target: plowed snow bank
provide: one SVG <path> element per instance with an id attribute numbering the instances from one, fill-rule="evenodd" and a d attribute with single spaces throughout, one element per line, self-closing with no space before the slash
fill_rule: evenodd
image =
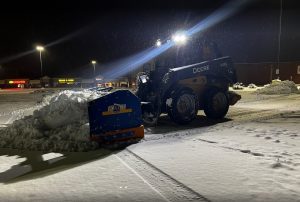
<path id="1" fill-rule="evenodd" d="M 0 147 L 22 149 L 52 151 L 85 151 L 97 148 L 97 144 L 89 141 L 89 128 L 88 124 L 87 102 L 101 96 L 101 95 L 91 91 L 75 91 L 67 90 L 52 95 L 46 96 L 43 101 L 39 109 L 34 111 L 33 115 L 27 116 L 15 121 L 9 126 L 1 131 L 0 140 Z"/>
<path id="2" fill-rule="evenodd" d="M 273 83 L 261 89 L 258 89 L 256 92 L 259 94 L 270 94 L 268 95 L 275 94 L 273 95 L 280 94 L 284 94 L 299 93 L 299 89 L 298 91 L 297 87 L 293 81 L 289 81 L 287 80 L 285 81 L 284 81 Z"/>

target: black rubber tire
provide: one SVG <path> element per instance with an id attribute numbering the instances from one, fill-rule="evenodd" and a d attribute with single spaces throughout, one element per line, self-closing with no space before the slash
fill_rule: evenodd
<path id="1" fill-rule="evenodd" d="M 225 117 L 228 111 L 229 107 L 229 102 L 226 93 L 218 89 L 214 88 L 213 88 L 209 90 L 204 94 L 204 112 L 207 117 L 213 119 L 221 119 Z"/>
<path id="2" fill-rule="evenodd" d="M 167 111 L 169 116 L 171 120 L 178 124 L 187 124 L 194 120 L 197 115 L 198 109 L 198 100 L 196 95 L 190 90 L 182 89 L 172 95 L 172 102 L 171 106 L 167 107 Z"/>
<path id="3" fill-rule="evenodd" d="M 149 117 L 149 113 L 148 115 L 147 112 L 143 112 L 142 116 L 143 124 L 144 126 L 148 127 L 152 127 L 156 126 L 158 121 L 159 116 L 160 115 L 156 113 L 151 115 L 154 117 Z"/>

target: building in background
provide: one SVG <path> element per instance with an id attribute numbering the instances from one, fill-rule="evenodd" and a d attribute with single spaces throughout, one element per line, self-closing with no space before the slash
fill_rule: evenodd
<path id="1" fill-rule="evenodd" d="M 131 88 L 136 88 L 136 77 L 139 72 L 145 72 L 153 70 L 162 71 L 162 74 L 167 71 L 171 67 L 167 66 L 161 66 L 157 65 L 155 60 L 143 65 L 139 68 L 133 71 L 122 77 L 114 79 L 106 78 L 99 76 L 95 79 L 91 78 L 67 77 L 52 78 L 45 76 L 40 79 L 35 79 L 31 80 L 28 78 L 20 78 L 6 79 L 0 80 L 0 88 L 38 88 L 42 87 L 77 88 L 88 88 L 97 86 L 100 87 Z M 275 62 L 253 63 L 236 63 L 235 65 L 238 81 L 243 83 L 247 85 L 248 84 L 253 83 L 257 85 L 264 85 L 270 83 L 273 79 L 288 80 L 294 81 L 296 84 L 300 84 L 300 61 L 298 62 L 283 62 L 279 63 L 279 65 Z"/>
<path id="2" fill-rule="evenodd" d="M 263 85 L 271 82 L 273 79 L 288 80 L 294 81 L 296 84 L 300 84 L 300 62 L 283 62 L 279 63 L 279 65 L 275 62 L 267 62 L 265 63 L 236 63 L 235 66 L 237 73 L 238 82 L 241 82 L 245 84 L 253 83 L 257 85 Z"/>
<path id="3" fill-rule="evenodd" d="M 44 77 L 40 78 L 42 88 L 43 87 L 52 87 L 52 79 L 51 78 L 47 76 L 42 76 Z"/>
<path id="4" fill-rule="evenodd" d="M 29 83 L 29 87 L 32 88 L 41 88 L 42 87 L 41 82 L 42 81 L 37 79 L 35 80 L 30 80 Z"/>
<path id="5" fill-rule="evenodd" d="M 85 79 L 81 79 L 81 88 L 90 88 L 95 86 L 95 80 L 93 79 L 89 79 L 83 78 Z"/>
<path id="6" fill-rule="evenodd" d="M 61 78 L 52 78 L 52 86 L 55 87 L 63 87 L 61 88 L 70 87 L 81 87 L 81 78 L 64 77 L 59 77 Z"/>
<path id="7" fill-rule="evenodd" d="M 19 78 L 17 79 L 9 79 L 1 80 L 0 87 L 3 88 L 28 88 L 29 86 L 29 82 L 30 80 L 28 78 L 24 79 Z"/>

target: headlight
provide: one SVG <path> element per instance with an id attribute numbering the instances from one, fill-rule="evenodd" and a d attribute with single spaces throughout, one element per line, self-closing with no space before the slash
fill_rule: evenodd
<path id="1" fill-rule="evenodd" d="M 146 83 L 148 79 L 148 76 L 147 75 L 144 75 L 140 76 L 140 79 L 142 83 Z"/>
<path id="2" fill-rule="evenodd" d="M 186 34 L 182 33 L 178 33 L 172 36 L 172 40 L 177 44 L 185 44 L 187 40 L 187 38 Z"/>

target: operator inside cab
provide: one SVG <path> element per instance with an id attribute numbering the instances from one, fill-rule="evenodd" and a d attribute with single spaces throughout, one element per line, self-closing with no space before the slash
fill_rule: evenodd
<path id="1" fill-rule="evenodd" d="M 207 39 L 205 39 L 201 45 L 200 51 L 201 49 L 202 53 L 201 53 L 203 61 L 211 60 L 213 59 L 222 57 L 221 51 L 220 50 L 215 42 Z"/>

